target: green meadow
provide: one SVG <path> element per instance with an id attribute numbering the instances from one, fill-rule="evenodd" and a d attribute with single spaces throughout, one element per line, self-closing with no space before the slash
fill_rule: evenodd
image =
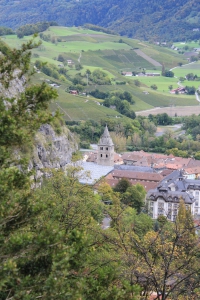
<path id="1" fill-rule="evenodd" d="M 85 87 L 85 93 L 97 88 L 102 91 L 127 91 L 131 93 L 135 102 L 132 108 L 135 111 L 146 110 L 155 107 L 164 107 L 172 105 L 183 106 L 196 105 L 197 103 L 195 96 L 175 95 L 169 93 L 169 86 L 177 87 L 178 78 L 156 77 L 126 77 L 121 75 L 121 71 L 134 71 L 139 72 L 145 70 L 148 72 L 161 72 L 161 67 L 156 67 L 151 63 L 136 53 L 133 49 L 139 49 L 151 58 L 164 65 L 169 69 L 177 66 L 179 62 L 186 63 L 184 56 L 170 49 L 154 45 L 150 43 L 95 31 L 78 27 L 62 27 L 54 26 L 42 33 L 60 40 L 55 43 L 42 41 L 42 45 L 33 50 L 32 63 L 38 60 L 52 64 L 59 68 L 61 63 L 57 59 L 59 54 L 63 54 L 66 59 L 71 59 L 74 63 L 72 67 L 66 66 L 68 78 L 65 82 L 49 77 L 42 73 L 35 73 L 33 82 L 38 83 L 46 80 L 59 84 L 57 101 L 51 104 L 52 111 L 59 108 L 63 114 L 66 120 L 83 120 L 92 119 L 99 120 L 102 118 L 115 118 L 120 115 L 116 111 L 100 105 L 102 101 L 91 97 L 81 96 L 74 96 L 66 92 L 71 83 L 69 79 L 74 77 L 78 72 L 83 76 L 88 68 L 92 73 L 96 68 L 104 71 L 112 81 L 112 85 L 90 85 Z M 193 73 L 200 76 L 200 63 L 174 68 L 175 77 L 180 77 L 189 73 Z M 4 41 L 11 47 L 19 48 L 21 44 L 26 43 L 31 37 L 25 37 L 20 39 L 13 35 L 3 37 Z M 188 82 L 184 81 L 184 85 L 199 87 L 199 82 Z M 77 71 L 74 66 L 81 62 L 82 69 Z M 141 86 L 137 87 L 133 81 L 137 79 L 141 82 Z M 153 83 L 159 88 L 155 91 L 150 88 Z M 124 82 L 125 84 L 116 86 L 116 82 Z M 34 41 L 39 42 L 39 36 Z M 126 117 L 120 116 L 121 119 L 127 119 Z"/>
<path id="2" fill-rule="evenodd" d="M 89 34 L 102 35 L 102 33 L 100 32 L 90 30 L 85 28 L 79 27 L 67 27 L 55 26 L 51 26 L 47 31 L 53 32 L 54 35 L 61 36 L 67 36 L 77 34 Z M 103 35 L 108 35 L 105 33 L 103 33 Z M 110 36 L 109 34 L 108 36 Z"/>
<path id="3" fill-rule="evenodd" d="M 188 46 L 190 48 L 200 48 L 200 46 L 199 41 L 192 41 L 188 42 L 181 42 L 173 43 L 174 46 L 180 49 L 185 48 L 183 47 Z"/>

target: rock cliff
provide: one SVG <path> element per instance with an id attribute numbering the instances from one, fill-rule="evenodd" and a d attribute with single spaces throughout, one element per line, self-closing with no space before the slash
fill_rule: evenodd
<path id="1" fill-rule="evenodd" d="M 50 124 L 45 124 L 40 127 L 34 138 L 33 149 L 29 149 L 27 152 L 30 159 L 28 167 L 29 171 L 35 169 L 35 175 L 33 179 L 37 180 L 42 177 L 42 175 L 46 173 L 44 169 L 49 168 L 56 168 L 54 169 L 64 168 L 71 160 L 73 152 L 77 151 L 78 145 L 74 135 L 70 132 L 66 126 L 59 127 L 59 135 L 56 131 Z M 21 78 L 18 78 L 19 70 L 15 70 L 13 74 L 14 79 L 10 81 L 8 88 L 4 88 L 0 82 L 0 96 L 3 96 L 5 105 L 7 106 L 11 106 L 10 102 L 5 99 L 7 98 L 16 98 L 16 102 L 19 95 L 24 92 L 25 87 L 26 83 L 26 79 L 23 75 Z M 20 158 L 22 154 L 21 149 L 14 149 L 15 155 L 19 155 Z"/>
<path id="2" fill-rule="evenodd" d="M 71 160 L 73 152 L 77 151 L 78 147 L 77 141 L 72 133 L 68 129 L 68 128 L 63 126 L 61 129 L 61 133 L 57 134 L 51 125 L 46 124 L 41 126 L 38 132 L 36 133 L 35 138 L 33 153 L 32 157 L 29 164 L 29 170 L 35 169 L 35 180 L 41 178 L 45 171 L 44 168 L 56 168 L 54 169 L 64 168 Z"/>
<path id="3" fill-rule="evenodd" d="M 2 96 L 5 98 L 11 98 L 15 97 L 17 98 L 20 93 L 24 92 L 24 88 L 26 83 L 26 79 L 25 76 L 23 76 L 19 78 L 18 76 L 20 72 L 19 70 L 15 70 L 13 74 L 13 76 L 14 78 L 10 81 L 9 86 L 8 88 L 3 87 L 1 83 L 0 84 L 0 96 L 4 95 Z"/>

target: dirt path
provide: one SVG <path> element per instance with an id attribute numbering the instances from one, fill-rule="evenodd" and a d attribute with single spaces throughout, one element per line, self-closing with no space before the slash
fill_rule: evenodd
<path id="1" fill-rule="evenodd" d="M 79 64 L 81 61 L 80 61 L 82 56 L 82 52 L 81 51 L 78 59 Z"/>
<path id="2" fill-rule="evenodd" d="M 150 57 L 140 50 L 138 49 L 136 50 L 134 50 L 137 54 L 149 62 L 153 65 L 157 67 L 162 66 L 161 64 Z"/>
<path id="3" fill-rule="evenodd" d="M 151 109 L 143 111 L 136 112 L 136 115 L 147 116 L 150 114 L 156 115 L 157 114 L 166 113 L 170 116 L 172 117 L 176 115 L 175 114 L 178 116 L 189 116 L 193 114 L 197 115 L 200 114 L 200 105 L 198 106 L 180 106 L 168 107 L 164 107 L 162 108 L 158 107 Z"/>

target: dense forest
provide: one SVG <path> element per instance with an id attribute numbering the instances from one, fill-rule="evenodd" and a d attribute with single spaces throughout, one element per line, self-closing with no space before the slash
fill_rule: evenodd
<path id="1" fill-rule="evenodd" d="M 91 1 L 85 0 L 76 1 L 68 0 L 54 0 L 42 1 L 36 0 L 34 3 L 29 0 L 23 0 L 19 2 L 11 0 L 12 1 L 0 1 L 0 14 L 1 26 L 5 26 L 15 28 L 28 23 L 33 23 L 41 21 L 56 21 L 59 25 L 70 26 L 78 26 L 86 23 L 90 23 L 108 28 L 121 34 L 145 40 L 173 40 L 198 39 L 200 36 L 200 31 L 193 31 L 193 29 L 200 28 L 200 5 L 198 1 L 192 0 L 179 0 L 175 1 L 171 0 L 166 1 L 158 0 L 147 0 L 141 1 L 137 0 L 131 1 L 126 0 L 124 1 L 114 0 L 110 1 L 100 0 L 94 0 L 91 6 Z"/>

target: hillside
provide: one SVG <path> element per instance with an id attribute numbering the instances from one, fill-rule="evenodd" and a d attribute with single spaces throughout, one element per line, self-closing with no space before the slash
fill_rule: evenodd
<path id="1" fill-rule="evenodd" d="M 199 69 L 199 63 L 189 65 L 190 69 L 182 67 L 177 67 L 179 63 L 187 64 L 187 59 L 183 54 L 168 48 L 134 39 L 126 38 L 120 38 L 119 36 L 102 33 L 79 27 L 66 27 L 52 26 L 39 35 L 42 37 L 42 44 L 39 48 L 32 50 L 32 63 L 47 62 L 45 69 L 40 70 L 35 74 L 34 79 L 35 83 L 41 83 L 41 81 L 45 81 L 49 83 L 58 85 L 57 89 L 59 96 L 57 102 L 51 105 L 52 110 L 59 108 L 64 115 L 65 120 L 69 121 L 74 120 L 88 120 L 92 118 L 99 122 L 101 119 L 110 118 L 116 121 L 116 116 L 121 118 L 121 120 L 127 120 L 125 116 L 120 114 L 114 110 L 101 105 L 103 101 L 102 98 L 98 99 L 91 96 L 87 97 L 85 96 L 96 89 L 102 92 L 111 93 L 119 92 L 122 93 L 127 92 L 131 93 L 134 104 L 131 105 L 131 109 L 135 111 L 141 111 L 158 107 L 185 106 L 192 106 L 199 105 L 194 95 L 174 94 L 169 94 L 169 86 L 178 87 L 176 77 L 170 78 L 161 76 L 157 77 L 138 77 L 132 76 L 130 77 L 122 76 L 122 71 L 133 72 L 140 72 L 145 69 L 148 72 L 161 72 L 161 64 L 168 69 L 176 67 L 174 71 L 177 77 L 190 73 L 194 73 L 200 76 Z M 19 48 L 20 45 L 30 40 L 30 35 L 19 39 L 16 35 L 7 35 L 2 38 L 9 46 Z M 105 83 L 94 82 L 92 78 L 92 73 L 98 70 L 105 73 L 109 84 Z M 69 89 L 81 89 L 80 95 L 74 96 L 69 93 Z M 184 85 L 198 85 L 198 81 L 192 83 L 185 81 Z M 157 90 L 153 90 L 150 85 L 157 85 Z M 73 61 L 72 65 L 68 65 L 68 61 Z M 78 68 L 80 63 L 82 68 Z"/>
<path id="2" fill-rule="evenodd" d="M 188 39 L 199 39 L 200 35 L 200 31 L 192 31 L 196 28 L 200 28 L 200 3 L 195 0 L 170 0 L 166 1 L 160 0 L 145 0 L 141 1 L 137 0 L 132 1 L 106 0 L 93 0 L 93 5 L 91 5 L 91 1 L 87 0 L 74 1 L 72 0 L 36 0 L 33 2 L 29 0 L 15 1 L 14 0 L 6 1 L 2 0 L 0 3 L 0 25 L 16 28 L 24 24 L 47 20 L 48 21 L 56 21 L 59 25 L 68 26 L 79 26 L 86 23 L 90 23 L 109 28 L 123 35 L 147 40 L 151 39 L 156 40 L 173 40 L 175 41 Z"/>

